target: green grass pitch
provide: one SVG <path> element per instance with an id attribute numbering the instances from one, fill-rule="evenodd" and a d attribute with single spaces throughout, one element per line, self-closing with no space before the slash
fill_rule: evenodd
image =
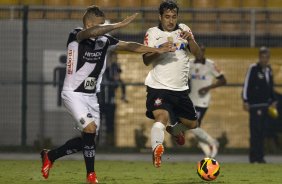
<path id="1" fill-rule="evenodd" d="M 206 182 L 200 179 L 196 173 L 196 163 L 178 163 L 164 162 L 161 168 L 157 169 L 153 167 L 151 163 L 147 162 L 136 162 L 114 161 L 96 161 L 96 170 L 99 181 L 100 184 L 189 184 L 212 183 L 241 184 L 240 183 L 249 184 L 275 184 L 282 183 L 282 178 L 281 174 L 282 164 L 244 164 L 221 163 L 221 171 L 219 177 L 214 181 L 210 182 Z M 12 161 L 0 160 L 0 183 L 3 184 L 81 184 L 85 183 L 85 170 L 83 160 L 79 161 L 57 160 L 52 169 L 48 180 L 43 179 L 40 172 L 41 162 L 39 161 Z"/>

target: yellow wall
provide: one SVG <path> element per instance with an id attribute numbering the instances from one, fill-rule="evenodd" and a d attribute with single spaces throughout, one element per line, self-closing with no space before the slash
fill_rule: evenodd
<path id="1" fill-rule="evenodd" d="M 244 148 L 248 147 L 249 142 L 248 114 L 242 110 L 241 87 L 224 87 L 213 90 L 212 95 L 212 99 L 210 107 L 203 122 L 203 128 L 207 130 L 213 137 L 220 137 L 225 131 L 229 140 L 228 147 L 233 147 Z M 143 123 L 146 128 L 146 135 L 150 138 L 150 129 L 152 124 L 151 120 L 145 117 L 145 107 L 146 95 L 145 86 L 128 86 L 127 91 L 129 103 L 127 104 L 120 101 L 120 90 L 118 89 L 116 98 L 117 102 L 116 121 L 116 146 L 134 146 L 134 130 L 139 128 Z M 208 58 L 213 59 L 224 72 L 229 83 L 243 83 L 246 71 L 249 65 L 257 61 L 258 49 L 242 48 L 237 48 L 233 49 L 227 48 L 206 48 L 206 54 Z M 122 76 L 125 82 L 143 82 L 150 68 L 143 65 L 141 55 L 125 53 L 119 53 L 118 57 L 118 61 L 121 65 L 123 71 Z M 276 83 L 282 84 L 282 57 L 281 48 L 271 49 L 272 54 L 271 61 L 273 67 Z M 166 144 L 171 145 L 168 133 L 166 135 Z M 146 146 L 150 147 L 150 141 L 149 139 Z M 189 132 L 186 137 L 190 137 Z M 281 87 L 278 91 L 282 92 Z"/>

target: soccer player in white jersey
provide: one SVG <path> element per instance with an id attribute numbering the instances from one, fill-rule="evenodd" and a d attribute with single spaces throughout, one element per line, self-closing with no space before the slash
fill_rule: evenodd
<path id="1" fill-rule="evenodd" d="M 95 147 L 95 137 L 97 134 L 100 126 L 99 107 L 96 94 L 100 89 L 100 85 L 106 66 L 106 57 L 109 50 L 123 50 L 140 53 L 155 52 L 160 53 L 174 51 L 174 49 L 168 47 L 158 48 L 153 48 L 134 42 L 130 42 L 120 41 L 109 35 L 105 35 L 110 31 L 124 27 L 134 20 L 137 15 L 136 13 L 120 22 L 104 25 L 105 17 L 103 12 L 96 6 L 90 6 L 86 11 L 83 17 L 84 28 L 75 28 L 69 35 L 67 45 L 68 46 L 66 76 L 64 82 L 63 90 L 61 95 L 65 106 L 75 120 L 75 127 L 82 132 L 81 137 L 78 137 L 68 140 L 65 144 L 58 148 L 51 150 L 42 150 L 41 154 L 42 160 L 42 174 L 45 179 L 48 178 L 50 169 L 53 165 L 54 161 L 61 157 L 81 151 L 83 152 L 87 174 L 86 173 L 87 183 L 98 183 L 94 167 L 95 156 L 96 152 Z"/>
<path id="2" fill-rule="evenodd" d="M 219 145 L 217 140 L 213 138 L 205 131 L 200 127 L 203 118 L 208 108 L 210 101 L 211 95 L 210 90 L 221 86 L 226 85 L 226 81 L 225 77 L 218 67 L 215 64 L 212 60 L 205 58 L 205 46 L 200 43 L 200 47 L 203 54 L 203 58 L 198 58 L 191 60 L 190 65 L 190 75 L 189 79 L 190 89 L 189 97 L 190 97 L 195 107 L 197 113 L 199 124 L 199 128 L 193 129 L 191 130 L 199 141 L 199 145 L 203 151 L 206 157 L 214 158 L 217 154 Z M 213 82 L 215 78 L 217 82 Z"/>
<path id="3" fill-rule="evenodd" d="M 148 118 L 154 119 L 154 123 L 151 130 L 151 140 L 153 155 L 153 165 L 158 168 L 161 164 L 161 157 L 164 152 L 164 148 L 163 144 L 164 138 L 164 131 L 170 119 L 170 112 L 174 113 L 181 121 L 174 126 L 168 126 L 167 131 L 175 137 L 178 144 L 184 144 L 184 139 L 182 131 L 195 128 L 197 127 L 197 118 L 194 106 L 188 95 L 189 55 L 190 52 L 197 57 L 201 57 L 201 51 L 194 38 L 191 29 L 184 24 L 178 22 L 178 13 L 179 9 L 177 5 L 174 1 L 164 1 L 159 8 L 159 25 L 148 29 L 145 37 L 144 44 L 151 47 L 160 48 L 167 46 L 177 49 L 175 52 L 161 54 L 155 53 L 147 53 L 143 55 L 143 60 L 145 65 L 151 64 L 152 68 L 146 77 L 145 84 L 147 87 L 147 99 L 146 104 L 147 110 L 146 114 Z"/>

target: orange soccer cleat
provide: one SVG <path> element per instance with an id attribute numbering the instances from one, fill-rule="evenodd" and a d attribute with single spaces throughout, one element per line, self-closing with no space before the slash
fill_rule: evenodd
<path id="1" fill-rule="evenodd" d="M 42 167 L 41 172 L 43 177 L 46 179 L 48 178 L 50 169 L 51 169 L 53 163 L 49 160 L 48 154 L 49 150 L 43 149 L 40 154 L 41 154 L 42 163 Z"/>
<path id="2" fill-rule="evenodd" d="M 157 145 L 153 152 L 153 165 L 157 168 L 159 168 L 161 165 L 161 157 L 164 152 L 164 146 L 162 144 L 158 144 L 160 145 Z"/>
<path id="3" fill-rule="evenodd" d="M 87 183 L 92 184 L 97 184 L 98 182 L 97 177 L 95 172 L 90 172 L 92 173 L 88 173 L 87 176 Z"/>

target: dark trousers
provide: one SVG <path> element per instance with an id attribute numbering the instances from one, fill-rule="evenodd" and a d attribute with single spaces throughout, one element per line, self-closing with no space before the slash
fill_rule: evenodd
<path id="1" fill-rule="evenodd" d="M 264 131 L 265 123 L 267 119 L 267 107 L 261 107 L 259 108 L 251 108 L 250 111 L 250 148 L 249 159 L 251 163 L 256 162 L 262 162 L 264 159 Z"/>

